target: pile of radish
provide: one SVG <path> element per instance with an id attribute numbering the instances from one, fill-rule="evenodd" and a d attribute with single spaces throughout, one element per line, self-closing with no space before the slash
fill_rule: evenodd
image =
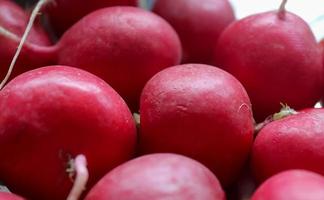
<path id="1" fill-rule="evenodd" d="M 0 156 L 0 200 L 189 200 L 239 200 L 247 198 L 254 200 L 324 200 L 324 109 L 313 107 L 322 101 L 324 85 L 324 39 L 320 42 L 316 40 L 308 24 L 300 17 L 286 10 L 287 0 L 283 0 L 276 10 L 254 14 L 238 20 L 229 0 L 156 0 L 151 11 L 138 7 L 144 3 L 137 0 L 83 0 L 40 0 L 31 12 L 21 7 L 11 0 L 0 0 L 0 80 Z"/>

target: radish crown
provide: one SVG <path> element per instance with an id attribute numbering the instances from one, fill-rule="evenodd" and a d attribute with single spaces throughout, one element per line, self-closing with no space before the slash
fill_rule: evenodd
<path id="1" fill-rule="evenodd" d="M 273 121 L 279 120 L 291 115 L 297 114 L 298 112 L 291 108 L 286 104 L 282 103 L 279 104 L 283 107 L 280 110 L 280 112 L 275 113 L 266 118 L 263 122 L 260 123 L 255 126 L 255 135 L 265 126 Z"/>

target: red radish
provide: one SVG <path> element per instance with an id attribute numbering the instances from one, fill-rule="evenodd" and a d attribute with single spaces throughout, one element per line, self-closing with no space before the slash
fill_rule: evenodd
<path id="1" fill-rule="evenodd" d="M 25 200 L 25 199 L 14 194 L 7 192 L 1 192 L 0 190 L 0 200 Z"/>
<path id="2" fill-rule="evenodd" d="M 49 4 L 44 12 L 47 14 L 49 22 L 51 25 L 54 31 L 57 35 L 61 35 L 69 28 L 75 23 L 83 17 L 91 12 L 101 8 L 112 6 L 124 5 L 125 6 L 137 6 L 138 0 L 80 0 L 56 0 L 52 2 L 54 3 Z"/>
<path id="3" fill-rule="evenodd" d="M 301 111 L 296 114 L 271 122 L 263 127 L 258 134 L 255 140 L 252 151 L 252 160 L 251 164 L 255 178 L 260 182 L 281 171 L 299 168 L 314 171 L 323 175 L 324 175 L 324 109 L 316 109 L 312 108 Z"/>
<path id="4" fill-rule="evenodd" d="M 204 166 L 196 161 L 180 155 L 172 154 L 151 154 L 130 161 L 119 166 L 107 174 L 94 186 L 86 197 L 85 200 L 156 200 L 164 200 L 168 199 L 179 200 L 225 200 L 225 195 L 216 177 Z"/>
<path id="5" fill-rule="evenodd" d="M 239 82 L 233 76 L 222 70 L 212 66 L 200 64 L 185 64 L 166 69 L 155 75 L 146 85 L 142 93 L 140 105 L 140 136 L 139 142 L 142 153 L 163 152 L 172 152 L 182 154 L 188 156 L 197 160 L 209 167 L 216 175 L 225 187 L 234 181 L 238 175 L 247 157 L 252 144 L 253 134 L 253 120 L 250 102 L 245 90 Z"/>
<path id="6" fill-rule="evenodd" d="M 324 200 L 324 177 L 318 174 L 309 171 L 301 170 L 288 170 L 275 175 L 270 178 L 263 183 L 256 191 L 250 200 L 307 200 Z"/>
<path id="7" fill-rule="evenodd" d="M 221 67 L 232 74 L 241 81 L 248 93 L 252 103 L 255 119 L 259 122 L 280 109 L 280 102 L 285 103 L 297 109 L 309 107 L 313 107 L 320 98 L 322 89 L 322 67 L 321 54 L 314 36 L 306 22 L 295 14 L 288 12 L 284 10 L 284 5 L 286 1 L 284 0 L 281 8 L 277 11 L 273 11 L 252 15 L 233 23 L 227 27 L 220 37 L 214 55 L 217 65 Z"/>
<path id="8" fill-rule="evenodd" d="M 8 67 L 17 49 L 20 39 L 24 32 L 29 18 L 28 14 L 24 12 L 24 10 L 14 3 L 6 0 L 2 0 L 0 3 L 0 69 L 0 79 L 2 80 L 8 70 Z M 12 77 L 14 77 L 22 73 L 31 69 L 53 63 L 53 58 L 49 48 L 47 48 L 51 43 L 47 35 L 44 31 L 39 25 L 40 24 L 35 24 L 31 30 L 26 42 L 19 57 L 13 72 Z"/>
<path id="9" fill-rule="evenodd" d="M 0 178 L 12 191 L 32 199 L 42 199 L 51 200 L 66 199 L 72 185 L 71 177 L 74 169 L 72 159 L 79 154 L 84 154 L 87 160 L 90 177 L 88 187 L 98 181 L 103 175 L 116 166 L 132 157 L 134 153 L 136 138 L 135 124 L 130 112 L 122 98 L 108 85 L 104 81 L 89 73 L 79 69 L 63 66 L 49 66 L 30 71 L 17 77 L 7 84 L 0 93 Z"/>
<path id="10" fill-rule="evenodd" d="M 235 18 L 233 10 L 228 0 L 175 0 L 157 0 L 154 6 L 153 11 L 161 16 L 169 22 L 175 29 L 179 35 L 182 43 L 183 51 L 183 57 L 182 62 L 187 63 L 201 63 L 210 64 L 212 60 L 213 51 L 220 34 Z"/>
<path id="11" fill-rule="evenodd" d="M 177 35 L 170 25 L 161 18 L 154 14 L 138 8 L 130 7 L 111 7 L 96 11 L 86 16 L 65 33 L 57 45 L 58 63 L 65 65 L 79 67 L 97 75 L 110 84 L 125 100 L 133 111 L 137 111 L 140 93 L 146 82 L 156 73 L 165 68 L 179 63 L 181 55 L 181 47 L 179 39 Z"/>

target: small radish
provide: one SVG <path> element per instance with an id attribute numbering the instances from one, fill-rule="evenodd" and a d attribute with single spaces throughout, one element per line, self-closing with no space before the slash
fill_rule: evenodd
<path id="1" fill-rule="evenodd" d="M 252 196 L 251 200 L 324 200 L 324 177 L 316 173 L 304 170 L 289 170 L 277 174 L 266 180 L 256 191 Z"/>
<path id="2" fill-rule="evenodd" d="M 196 161 L 180 155 L 172 154 L 152 154 L 137 158 L 119 166 L 104 176 L 91 190 L 84 200 L 165 200 L 169 199 L 176 200 L 225 200 L 225 195 L 216 177 L 204 166 Z"/>
<path id="3" fill-rule="evenodd" d="M 25 199 L 14 194 L 7 192 L 1 192 L 0 190 L 0 200 L 25 200 Z M 1 3 L 1 0 L 0 1 Z"/>
<path id="4" fill-rule="evenodd" d="M 88 15 L 78 22 L 63 35 L 56 48 L 58 60 L 59 64 L 77 67 L 84 69 L 100 77 L 110 84 L 125 100 L 133 111 L 137 111 L 140 93 L 146 82 L 156 73 L 165 68 L 179 63 L 181 55 L 181 46 L 180 41 L 176 33 L 166 21 L 154 14 L 139 8 L 131 7 L 111 7 L 98 10 Z"/>
<path id="5" fill-rule="evenodd" d="M 233 10 L 228 0 L 175 0 L 157 0 L 154 6 L 153 11 L 168 21 L 175 29 L 179 35 L 182 43 L 183 51 L 183 56 L 182 63 L 201 63 L 210 64 L 212 60 L 213 51 L 220 34 L 235 18 Z"/>
<path id="6" fill-rule="evenodd" d="M 297 109 L 309 107 L 313 107 L 320 98 L 322 91 L 322 67 L 321 54 L 314 36 L 306 22 L 295 14 L 285 11 L 284 6 L 287 0 L 284 0 L 279 10 L 252 15 L 233 23 L 224 30 L 219 39 L 214 56 L 215 61 L 219 67 L 224 69 L 232 74 L 241 81 L 248 93 L 251 100 L 256 121 L 260 122 L 280 108 L 280 103 L 285 103 Z"/>
<path id="7" fill-rule="evenodd" d="M 16 4 L 11 1 L 6 0 L 2 0 L 0 3 L 0 71 L 0 80 L 3 80 L 7 71 L 11 61 L 17 49 L 20 39 L 24 32 L 28 22 L 29 17 L 27 13 L 21 8 Z M 49 49 L 45 48 L 51 45 L 51 43 L 48 36 L 45 32 L 39 25 L 40 24 L 35 24 L 30 31 L 27 41 L 23 47 L 22 51 L 20 54 L 12 75 L 14 77 L 24 72 L 34 68 L 54 63 L 52 55 Z"/>
<path id="8" fill-rule="evenodd" d="M 79 0 L 56 0 L 52 3 L 47 5 L 49 6 L 43 11 L 47 14 L 49 22 L 51 25 L 54 31 L 57 35 L 61 35 L 69 28 L 75 23 L 83 17 L 91 12 L 101 8 L 112 6 L 122 5 L 127 6 L 137 6 L 137 0 Z"/>
<path id="9" fill-rule="evenodd" d="M 103 175 L 116 166 L 129 159 L 134 155 L 136 139 L 136 130 L 134 121 L 130 112 L 122 98 L 108 85 L 104 81 L 89 73 L 79 69 L 63 66 L 49 66 L 27 72 L 17 77 L 7 84 L 0 92 L 0 179 L 14 192 L 30 199 L 54 200 L 66 199 L 73 183 L 70 179 L 78 178 L 74 172 L 81 172 L 87 176 L 83 166 L 87 163 L 90 176 L 88 187 L 100 179 Z M 85 156 L 76 156 L 81 154 Z"/>
<path id="10" fill-rule="evenodd" d="M 310 108 L 293 114 L 284 118 L 272 121 L 263 127 L 258 134 L 253 145 L 251 159 L 251 165 L 254 176 L 260 182 L 279 172 L 290 169 L 296 169 L 296 168 L 314 171 L 323 175 L 324 175 L 324 109 L 320 109 Z"/>
<path id="11" fill-rule="evenodd" d="M 216 175 L 224 186 L 231 184 L 238 176 L 249 153 L 253 137 L 253 121 L 251 107 L 249 99 L 242 85 L 233 76 L 222 70 L 212 66 L 200 64 L 185 64 L 166 69 L 155 75 L 146 85 L 142 92 L 140 106 L 140 130 L 139 143 L 142 153 L 165 152 L 172 152 L 182 154 L 195 159 L 209 167 Z"/>

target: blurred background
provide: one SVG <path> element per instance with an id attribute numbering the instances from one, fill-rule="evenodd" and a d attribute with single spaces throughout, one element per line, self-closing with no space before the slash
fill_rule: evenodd
<path id="1" fill-rule="evenodd" d="M 288 0 L 287 7 L 286 5 L 287 10 L 293 12 L 303 18 L 307 22 L 308 22 L 312 29 L 315 35 L 318 40 L 324 38 L 324 0 L 311 0 L 307 1 L 295 0 Z M 236 15 L 239 19 L 248 15 L 260 12 L 272 10 L 278 8 L 282 0 L 229 0 L 232 4 L 234 8 Z M 27 7 L 33 5 L 38 0 L 15 0 L 20 4 Z M 154 0 L 140 0 L 141 4 L 146 7 L 150 8 L 154 2 Z"/>

